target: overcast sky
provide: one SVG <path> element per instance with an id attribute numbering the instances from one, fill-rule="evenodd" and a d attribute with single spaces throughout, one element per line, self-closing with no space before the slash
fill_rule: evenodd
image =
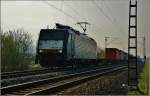
<path id="1" fill-rule="evenodd" d="M 33 36 L 34 44 L 36 44 L 36 43 L 40 29 L 45 28 L 49 24 L 50 28 L 54 28 L 55 27 L 55 23 L 59 23 L 72 26 L 74 28 L 81 31 L 82 32 L 81 28 L 77 25 L 75 25 L 77 22 L 82 21 L 86 21 L 90 23 L 88 27 L 87 32 L 88 36 L 89 36 L 95 39 L 97 43 L 100 48 L 104 48 L 104 40 L 105 36 L 110 37 L 112 37 L 108 39 L 108 47 L 116 47 L 123 50 L 127 51 L 128 31 L 128 18 L 129 4 L 129 0 L 96 0 L 98 1 L 90 0 L 82 0 L 72 1 L 66 0 L 68 1 L 1 1 L 1 26 L 4 31 L 11 29 L 23 28 L 27 31 Z M 150 0 L 138 0 L 138 36 L 141 37 L 146 36 L 146 52 L 150 57 Z M 143 54 L 142 38 L 138 38 L 138 54 L 142 56 Z"/>

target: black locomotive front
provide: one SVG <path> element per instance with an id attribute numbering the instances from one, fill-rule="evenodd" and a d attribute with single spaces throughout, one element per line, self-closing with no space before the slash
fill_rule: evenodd
<path id="1" fill-rule="evenodd" d="M 40 32 L 38 42 L 37 50 L 36 63 L 40 63 L 43 67 L 48 67 L 52 66 L 50 67 L 57 66 L 64 66 L 66 58 L 67 50 L 66 46 L 67 46 L 68 33 L 67 30 L 61 29 L 42 29 Z"/>

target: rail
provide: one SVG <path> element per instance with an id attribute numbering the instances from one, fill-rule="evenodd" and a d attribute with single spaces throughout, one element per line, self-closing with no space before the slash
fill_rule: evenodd
<path id="1" fill-rule="evenodd" d="M 57 68 L 53 69 L 47 68 L 36 70 L 27 70 L 23 71 L 9 72 L 1 73 L 1 78 L 2 80 L 5 79 L 13 78 L 26 76 L 31 75 L 41 74 L 44 73 L 51 72 L 64 71 L 69 69 L 69 67 L 67 68 Z"/>

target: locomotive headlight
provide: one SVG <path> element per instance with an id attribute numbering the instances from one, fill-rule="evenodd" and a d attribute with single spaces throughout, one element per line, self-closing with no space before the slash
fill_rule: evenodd
<path id="1" fill-rule="evenodd" d="M 62 50 L 60 50 L 57 52 L 62 53 Z"/>
<path id="2" fill-rule="evenodd" d="M 39 50 L 40 53 L 45 51 L 43 51 L 43 50 Z"/>

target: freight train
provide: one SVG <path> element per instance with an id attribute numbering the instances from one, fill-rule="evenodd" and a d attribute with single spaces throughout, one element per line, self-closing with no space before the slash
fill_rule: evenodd
<path id="1" fill-rule="evenodd" d="M 86 35 L 72 28 L 72 27 L 56 23 L 56 29 L 41 29 L 39 36 L 38 43 L 37 41 L 36 58 L 35 63 L 39 63 L 41 66 L 46 67 L 55 67 L 70 66 L 74 65 L 76 66 L 92 64 L 97 64 L 97 44 L 94 39 L 93 39 Z"/>
<path id="2" fill-rule="evenodd" d="M 78 31 L 69 26 L 64 25 L 56 23 L 56 29 L 41 29 L 39 36 L 38 43 L 37 41 L 36 56 L 35 63 L 39 63 L 41 66 L 46 67 L 57 67 L 76 66 L 85 66 L 96 65 L 101 63 L 110 64 L 127 64 L 128 62 L 128 53 L 123 51 L 116 48 L 106 48 L 105 57 L 105 59 L 103 59 L 97 58 L 97 44 L 94 39 L 93 39 L 85 34 Z M 139 57 L 138 59 L 141 63 L 141 59 Z"/>

